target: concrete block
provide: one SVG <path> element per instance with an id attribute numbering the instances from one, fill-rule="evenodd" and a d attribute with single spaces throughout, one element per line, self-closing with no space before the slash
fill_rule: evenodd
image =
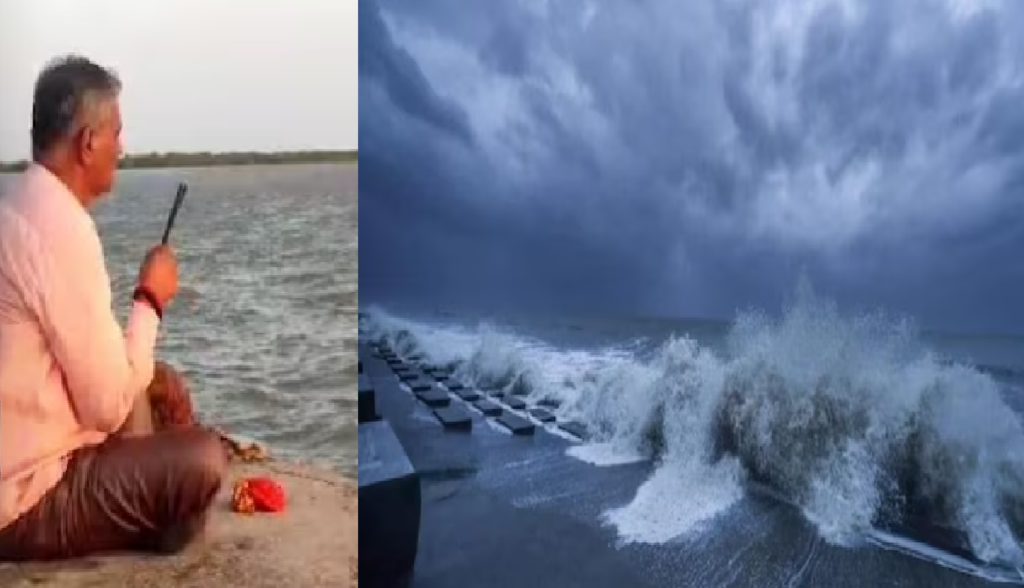
<path id="1" fill-rule="evenodd" d="M 407 384 L 411 390 L 415 393 L 424 392 L 436 388 L 435 384 L 427 380 L 418 379 L 411 381 L 407 382 Z"/>
<path id="2" fill-rule="evenodd" d="M 574 421 L 569 421 L 558 424 L 559 428 L 583 440 L 587 440 L 587 434 L 586 427 L 581 423 Z"/>
<path id="3" fill-rule="evenodd" d="M 396 373 L 396 374 L 400 381 L 405 382 L 409 382 L 419 380 L 422 378 L 422 374 L 416 371 L 404 371 Z"/>
<path id="4" fill-rule="evenodd" d="M 501 406 L 488 399 L 482 399 L 473 403 L 474 407 L 481 411 L 485 416 L 498 416 L 502 414 L 503 410 Z"/>
<path id="5" fill-rule="evenodd" d="M 456 391 L 455 390 L 455 394 L 461 399 L 468 402 L 473 402 L 481 398 L 481 395 L 475 389 L 464 388 Z"/>
<path id="6" fill-rule="evenodd" d="M 451 405 L 450 406 L 438 408 L 433 411 L 435 416 L 442 424 L 446 429 L 467 431 L 472 429 L 472 417 L 463 407 Z"/>
<path id="7" fill-rule="evenodd" d="M 530 421 L 520 416 L 513 413 L 506 412 L 497 418 L 497 422 L 509 429 L 514 435 L 532 435 L 535 430 L 535 425 Z"/>
<path id="8" fill-rule="evenodd" d="M 418 399 L 429 407 L 434 408 L 448 406 L 450 403 L 450 398 L 448 394 L 436 388 L 432 388 L 425 391 L 418 392 L 415 394 Z"/>
<path id="9" fill-rule="evenodd" d="M 529 414 L 534 418 L 541 422 L 546 423 L 555 421 L 555 416 L 548 411 L 542 408 L 536 408 L 529 410 Z"/>

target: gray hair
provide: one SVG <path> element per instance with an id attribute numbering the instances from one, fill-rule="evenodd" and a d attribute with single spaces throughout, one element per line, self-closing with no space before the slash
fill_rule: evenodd
<path id="1" fill-rule="evenodd" d="M 122 84 L 114 72 L 98 65 L 83 57 L 71 55 L 58 58 L 50 62 L 39 76 L 35 85 L 31 136 L 34 159 L 38 159 L 60 141 L 70 138 L 88 121 L 94 120 L 99 108 L 119 96 Z"/>

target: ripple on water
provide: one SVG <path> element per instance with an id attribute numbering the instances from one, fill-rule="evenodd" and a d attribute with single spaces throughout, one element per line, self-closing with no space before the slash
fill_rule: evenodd
<path id="1" fill-rule="evenodd" d="M 177 299 L 167 313 L 157 353 L 186 373 L 202 417 L 242 434 L 268 442 L 282 455 L 333 463 L 344 471 L 353 473 L 357 457 L 355 312 L 358 302 L 356 166 L 280 166 L 276 167 L 136 172 L 120 175 L 117 193 L 96 210 L 117 300 L 128 299 L 142 254 L 161 231 L 168 203 L 178 181 L 190 183 L 189 197 L 180 212 L 173 239 L 179 259 L 181 288 Z M 118 306 L 122 320 L 128 306 Z"/>

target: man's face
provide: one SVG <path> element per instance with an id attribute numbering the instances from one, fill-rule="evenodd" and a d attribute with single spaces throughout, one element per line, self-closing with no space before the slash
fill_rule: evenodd
<path id="1" fill-rule="evenodd" d="M 113 187 L 116 170 L 122 152 L 121 139 L 122 122 L 118 100 L 113 100 L 101 110 L 101 116 L 86 129 L 80 147 L 80 160 L 85 170 L 91 191 L 97 196 L 109 193 Z"/>

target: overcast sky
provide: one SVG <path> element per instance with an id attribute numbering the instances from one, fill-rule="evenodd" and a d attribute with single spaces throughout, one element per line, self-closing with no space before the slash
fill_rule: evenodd
<path id="1" fill-rule="evenodd" d="M 926 326 L 1024 332 L 1024 3 L 1008 1 L 886 0 L 646 0 L 638 2 L 558 1 L 365 0 L 360 3 L 361 301 L 413 300 L 450 307 L 483 303 L 519 308 L 728 317 L 739 307 L 777 308 L 805 271 L 817 289 L 848 307 L 882 308 L 912 315 Z"/>
<path id="2" fill-rule="evenodd" d="M 0 0 L 0 161 L 28 157 L 33 82 L 44 64 L 54 56 L 75 51 L 118 71 L 124 84 L 123 106 L 126 151 L 337 149 L 357 148 L 358 133 L 358 0 L 262 0 L 244 3 L 234 0 Z"/>

